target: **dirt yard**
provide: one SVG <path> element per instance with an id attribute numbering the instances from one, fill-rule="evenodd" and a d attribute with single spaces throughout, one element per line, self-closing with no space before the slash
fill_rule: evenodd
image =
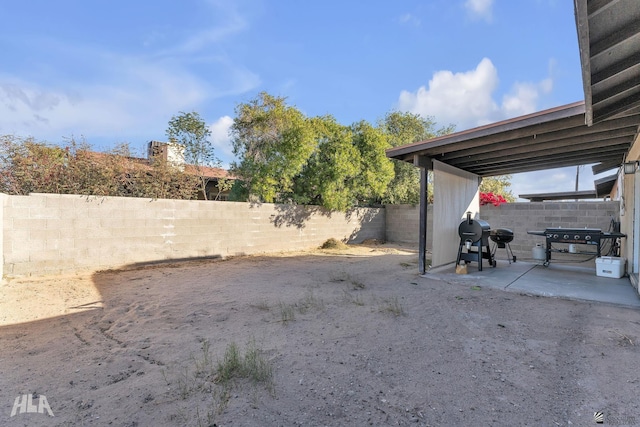
<path id="1" fill-rule="evenodd" d="M 380 245 L 195 262 L 98 273 L 86 276 L 14 280 L 0 287 L 0 426 L 405 426 L 580 426 L 595 425 L 594 412 L 603 411 L 604 425 L 640 425 L 640 312 L 606 305 L 530 296 L 481 288 L 462 280 L 439 281 L 418 276 L 415 251 Z"/>

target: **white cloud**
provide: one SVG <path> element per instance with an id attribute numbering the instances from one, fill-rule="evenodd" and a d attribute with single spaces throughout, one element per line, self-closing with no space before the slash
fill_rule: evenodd
<path id="1" fill-rule="evenodd" d="M 228 164 L 230 160 L 234 158 L 233 149 L 229 132 L 233 123 L 233 119 L 229 116 L 223 116 L 209 126 L 209 130 L 211 131 L 211 140 L 216 151 L 216 156 L 221 158 L 223 162 Z"/>
<path id="2" fill-rule="evenodd" d="M 123 133 L 153 136 L 159 129 L 163 131 L 168 116 L 182 109 L 186 109 L 202 101 L 208 85 L 185 70 L 166 63 L 145 63 L 129 58 L 112 58 L 103 62 L 104 68 L 110 78 L 99 83 L 62 83 L 55 87 L 42 85 L 34 81 L 26 81 L 10 76 L 0 76 L 0 132 L 34 136 L 40 139 L 50 139 L 56 143 L 61 136 L 82 135 L 99 137 Z"/>
<path id="3" fill-rule="evenodd" d="M 489 59 L 483 58 L 475 69 L 467 72 L 455 73 L 448 71 L 439 71 L 434 74 L 427 87 L 422 86 L 416 92 L 402 91 L 398 103 L 398 108 L 403 111 L 407 111 L 425 116 L 433 116 L 439 124 L 446 125 L 450 123 L 456 124 L 459 130 L 484 124 L 498 108 L 491 96 L 498 84 L 497 70 Z"/>
<path id="4" fill-rule="evenodd" d="M 416 16 L 411 14 L 412 13 L 406 13 L 398 18 L 398 22 L 401 24 L 407 25 L 411 25 L 417 27 L 421 26 L 421 20 L 417 17 Z"/>
<path id="5" fill-rule="evenodd" d="M 59 142 L 62 137 L 85 135 L 90 144 L 94 138 L 111 139 L 115 142 L 121 142 L 123 137 L 149 139 L 161 137 L 171 116 L 181 111 L 198 109 L 213 99 L 245 93 L 260 84 L 259 76 L 224 55 L 184 55 L 209 47 L 230 35 L 246 28 L 246 23 L 236 12 L 224 10 L 229 14 L 212 17 L 212 22 L 218 18 L 222 23 L 217 27 L 194 32 L 182 41 L 176 41 L 174 47 L 151 54 L 118 54 L 101 47 L 81 44 L 66 45 L 54 39 L 45 41 L 44 45 L 35 40 L 27 41 L 30 49 L 46 49 L 56 57 L 62 65 L 47 63 L 41 65 L 54 71 L 43 78 L 26 79 L 19 76 L 0 73 L 0 134 L 14 134 L 33 137 L 51 142 Z M 79 75 L 79 78 L 55 78 L 58 76 Z M 78 64 L 71 72 L 66 64 Z M 197 76 L 205 70 L 206 78 Z"/>
<path id="6" fill-rule="evenodd" d="M 553 87 L 552 78 L 547 78 L 537 83 L 520 82 L 513 85 L 510 91 L 503 96 L 501 104 L 494 100 L 494 94 L 499 84 L 498 71 L 489 58 L 483 58 L 475 69 L 464 72 L 436 71 L 426 87 L 422 86 L 416 92 L 402 91 L 399 97 L 398 106 L 399 110 L 432 117 L 441 125 L 455 124 L 458 131 L 529 113 L 536 111 L 540 95 L 549 93 Z"/>
<path id="7" fill-rule="evenodd" d="M 458 131 L 538 111 L 538 105 L 541 95 L 548 94 L 553 88 L 553 77 L 547 77 L 539 82 L 516 82 L 502 98 L 500 104 L 494 100 L 494 93 L 499 86 L 498 70 L 488 58 L 483 58 L 475 69 L 464 72 L 436 71 L 426 87 L 422 86 L 416 92 L 402 91 L 399 97 L 398 110 L 407 111 L 427 117 L 433 117 L 439 125 L 455 124 Z M 564 168 L 551 171 L 534 172 L 514 175 L 510 184 L 513 195 L 547 192 L 572 191 L 575 187 L 575 168 Z M 593 189 L 593 178 L 589 168 L 581 170 L 579 190 Z M 549 73 L 553 75 L 553 61 L 549 68 Z"/>
<path id="8" fill-rule="evenodd" d="M 535 112 L 537 108 L 537 102 L 541 94 L 547 94 L 553 89 L 553 82 L 551 78 L 547 78 L 538 83 L 516 83 L 509 94 L 507 94 L 503 97 L 502 106 L 503 112 L 506 117 L 514 117 Z"/>
<path id="9" fill-rule="evenodd" d="M 489 22 L 493 19 L 492 18 L 493 0 L 467 0 L 464 4 L 464 6 L 470 16 L 474 19 L 480 19 Z"/>
<path id="10" fill-rule="evenodd" d="M 505 111 L 514 116 L 523 115 L 533 111 L 532 109 L 535 105 L 535 102 L 537 98 L 537 93 L 534 86 L 530 84 L 521 84 L 523 83 L 514 85 L 513 93 L 505 95 L 503 98 L 503 104 Z"/>
<path id="11" fill-rule="evenodd" d="M 233 3 L 209 1 L 212 12 L 212 18 L 219 18 L 220 25 L 212 25 L 211 27 L 196 31 L 192 34 L 172 47 L 162 52 L 164 55 L 187 54 L 192 54 L 200 52 L 206 48 L 221 42 L 233 35 L 248 29 L 248 24 L 244 17 L 237 12 Z"/>

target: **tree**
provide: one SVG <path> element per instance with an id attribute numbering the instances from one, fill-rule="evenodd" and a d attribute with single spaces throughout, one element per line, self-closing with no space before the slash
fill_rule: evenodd
<path id="1" fill-rule="evenodd" d="M 352 125 L 354 145 L 359 153 L 359 172 L 355 178 L 353 190 L 356 196 L 355 198 L 361 203 L 367 204 L 380 203 L 384 194 L 387 189 L 389 184 L 394 177 L 394 166 L 391 160 L 386 157 L 385 150 L 390 147 L 388 136 L 379 129 L 375 128 L 365 121 Z"/>
<path id="2" fill-rule="evenodd" d="M 362 121 L 351 126 L 340 125 L 332 116 L 310 118 L 317 146 L 300 174 L 294 178 L 294 188 L 290 198 L 297 203 L 316 204 L 321 205 L 328 209 L 343 211 L 358 205 L 369 205 L 378 203 L 393 176 L 393 165 L 385 154 L 388 143 L 386 135 L 366 122 Z"/>
<path id="3" fill-rule="evenodd" d="M 433 138 L 453 132 L 455 126 L 451 125 L 435 130 L 436 123 L 430 118 L 425 118 L 417 114 L 406 112 L 393 111 L 389 113 L 377 124 L 388 135 L 390 145 L 394 147 Z M 394 160 L 394 166 L 395 176 L 388 186 L 383 199 L 383 203 L 394 204 L 410 204 L 417 205 L 419 201 L 420 181 L 420 172 L 418 168 L 407 162 Z M 433 187 L 428 185 L 429 199 L 433 200 Z"/>
<path id="4" fill-rule="evenodd" d="M 480 193 L 490 193 L 501 196 L 508 202 L 515 202 L 516 199 L 509 189 L 510 185 L 511 175 L 500 175 L 502 176 L 489 177 L 483 178 L 480 187 Z"/>
<path id="5" fill-rule="evenodd" d="M 233 173 L 243 178 L 244 184 L 235 186 L 232 192 L 234 198 L 249 194 L 265 202 L 274 202 L 321 205 L 328 209 L 344 211 L 354 206 L 380 203 L 389 182 L 393 177 L 393 165 L 384 152 L 390 146 L 386 133 L 364 121 L 348 126 L 341 125 L 331 116 L 307 117 L 294 107 L 286 105 L 284 98 L 275 97 L 263 92 L 254 100 L 237 106 L 232 131 L 234 151 L 241 161 L 233 166 Z"/>
<path id="6" fill-rule="evenodd" d="M 216 195 L 214 200 L 218 200 L 222 192 L 229 191 L 233 188 L 234 183 L 234 179 L 223 178 L 221 177 L 217 179 L 216 187 L 218 191 Z"/>
<path id="7" fill-rule="evenodd" d="M 200 180 L 200 190 L 207 201 L 207 196 L 206 187 L 208 179 L 205 167 L 219 165 L 220 161 L 215 157 L 214 148 L 210 140 L 211 132 L 204 121 L 197 112 L 181 112 L 177 115 L 172 117 L 169 122 L 166 134 L 169 139 L 169 143 L 179 144 L 184 150 L 184 161 L 188 164 L 193 166 Z"/>
<path id="8" fill-rule="evenodd" d="M 239 104 L 236 108 L 236 114 L 231 130 L 234 154 L 240 158 L 240 163 L 233 163 L 233 172 L 242 178 L 247 192 L 265 202 L 283 202 L 286 195 L 292 194 L 295 176 L 300 174 L 316 146 L 312 127 L 306 117 L 297 108 L 285 105 L 285 98 L 271 96 L 264 91 L 247 103 Z"/>
<path id="9" fill-rule="evenodd" d="M 311 118 L 310 120 L 317 145 L 300 174 L 294 178 L 294 185 L 291 199 L 297 203 L 321 205 L 331 210 L 338 210 L 343 211 L 354 205 L 356 196 L 353 191 L 353 183 L 360 171 L 360 154 L 353 143 L 353 135 L 351 129 L 336 122 L 335 118 L 328 116 Z"/>

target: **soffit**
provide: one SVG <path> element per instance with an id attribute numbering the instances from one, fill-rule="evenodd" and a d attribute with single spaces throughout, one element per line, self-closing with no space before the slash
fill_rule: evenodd
<path id="1" fill-rule="evenodd" d="M 585 118 L 587 124 L 591 125 L 640 106 L 640 0 L 575 0 L 574 2 L 586 105 Z"/>
<path id="2" fill-rule="evenodd" d="M 585 123 L 585 102 L 578 102 L 472 129 L 398 147 L 387 150 L 387 157 L 412 162 L 416 156 L 422 156 L 440 161 L 480 176 L 492 176 L 579 165 L 592 164 L 620 165 L 636 136 L 640 122 L 640 109 L 629 110 L 587 127 Z"/>

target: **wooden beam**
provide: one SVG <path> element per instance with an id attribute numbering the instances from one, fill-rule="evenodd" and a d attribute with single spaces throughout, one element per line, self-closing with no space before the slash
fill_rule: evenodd
<path id="1" fill-rule="evenodd" d="M 521 160 L 530 160 L 538 158 L 563 157 L 569 157 L 595 149 L 606 149 L 609 147 L 617 147 L 624 146 L 628 148 L 633 140 L 632 136 L 624 136 L 607 139 L 603 139 L 591 136 L 588 138 L 575 138 L 570 141 L 563 141 L 561 146 L 558 141 L 554 141 L 539 145 L 535 145 L 535 149 L 519 149 L 505 150 L 502 152 L 493 151 L 484 155 L 477 155 L 467 159 L 447 160 L 450 165 L 464 169 L 468 166 L 479 165 L 486 163 L 501 162 L 501 161 L 514 162 Z"/>
<path id="2" fill-rule="evenodd" d="M 574 6 L 580 58 L 582 74 L 583 89 L 585 102 L 585 124 L 590 127 L 593 123 L 593 110 L 591 102 L 592 93 L 591 92 L 591 63 L 590 38 L 588 4 L 588 0 L 574 0 Z"/>
<path id="3" fill-rule="evenodd" d="M 553 162 L 546 161 L 542 164 L 538 163 L 522 164 L 516 166 L 508 165 L 497 165 L 490 168 L 486 168 L 482 171 L 471 168 L 466 169 L 469 171 L 485 177 L 528 172 L 535 171 L 588 164 L 597 162 L 599 160 L 604 162 L 611 161 L 616 161 L 622 164 L 623 154 L 617 153 L 604 157 L 602 156 L 598 159 L 589 158 L 585 159 L 580 159 L 560 160 Z"/>
<path id="4" fill-rule="evenodd" d="M 595 148 L 571 155 L 559 156 L 552 155 L 546 156 L 541 156 L 531 159 L 521 159 L 513 161 L 508 158 L 500 161 L 496 161 L 492 163 L 481 164 L 476 167 L 470 165 L 463 169 L 475 173 L 492 168 L 506 166 L 531 165 L 536 164 L 540 165 L 553 164 L 557 163 L 562 164 L 569 162 L 576 164 L 583 164 L 596 163 L 600 157 L 605 158 L 613 155 L 622 157 L 626 152 L 626 148 L 628 148 L 628 143 L 621 146 L 615 146 L 603 148 Z"/>
<path id="5" fill-rule="evenodd" d="M 387 150 L 387 156 L 394 158 L 401 158 L 407 154 L 422 154 L 433 157 L 447 151 L 446 147 L 455 144 L 457 149 L 463 149 L 465 144 L 469 143 L 476 144 L 478 139 L 499 135 L 500 139 L 512 139 L 536 133 L 541 133 L 548 131 L 558 130 L 568 127 L 578 126 L 583 123 L 584 104 L 580 102 L 521 117 L 451 134 L 394 148 Z M 436 149 L 444 146 L 444 151 Z"/>
<path id="6" fill-rule="evenodd" d="M 422 155 L 414 154 L 413 157 L 413 162 L 414 166 L 423 168 L 428 170 L 432 170 L 433 169 L 432 162 L 431 158 Z"/>
<path id="7" fill-rule="evenodd" d="M 548 131 L 537 134 L 529 134 L 522 138 L 510 139 L 504 138 L 485 143 L 474 147 L 465 147 L 459 150 L 457 144 L 454 151 L 450 151 L 439 157 L 447 161 L 462 157 L 474 157 L 491 151 L 504 152 L 506 150 L 519 147 L 528 148 L 535 145 L 547 142 L 552 142 L 559 145 L 564 145 L 564 139 L 571 141 L 572 138 L 587 136 L 593 134 L 595 138 L 603 137 L 608 134 L 611 137 L 626 135 L 633 136 L 637 131 L 637 127 L 640 122 L 640 116 L 628 116 L 620 118 L 608 120 L 588 128 L 582 123 L 575 127 L 565 128 L 555 131 Z"/>
<path id="8" fill-rule="evenodd" d="M 592 167 L 592 171 L 593 175 L 597 175 L 608 170 L 609 170 L 620 167 L 621 163 L 622 162 L 613 161 L 609 162 L 602 162 L 593 166 Z"/>

